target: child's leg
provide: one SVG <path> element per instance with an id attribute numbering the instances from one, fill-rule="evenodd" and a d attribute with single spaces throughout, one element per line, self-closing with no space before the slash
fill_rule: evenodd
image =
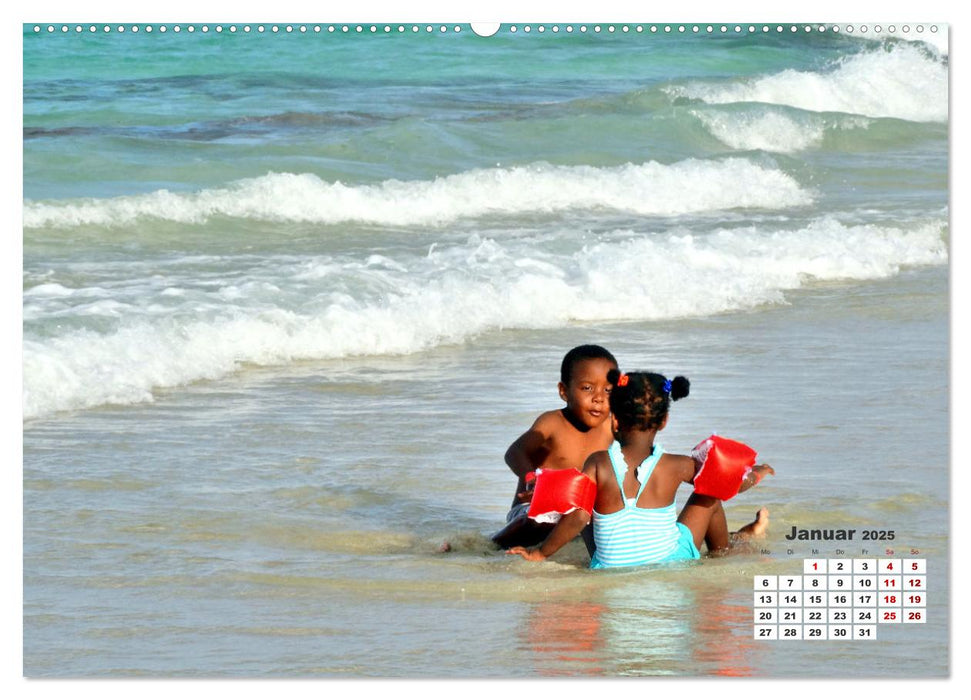
<path id="1" fill-rule="evenodd" d="M 696 547 L 701 548 L 703 542 L 707 544 L 708 551 L 712 553 L 727 549 L 729 545 L 729 536 L 725 514 L 720 500 L 694 492 L 689 498 L 679 516 L 678 521 L 687 527 L 692 533 Z"/>
<path id="2" fill-rule="evenodd" d="M 543 542 L 555 526 L 550 523 L 540 523 L 528 518 L 524 513 L 513 518 L 498 532 L 492 535 L 491 540 L 502 549 L 508 549 L 514 546 L 530 547 Z"/>
<path id="3" fill-rule="evenodd" d="M 700 549 L 702 541 L 706 543 L 709 553 L 714 554 L 727 552 L 733 542 L 764 536 L 769 521 L 767 508 L 759 509 L 755 520 L 734 533 L 729 533 L 725 514 L 720 500 L 694 492 L 689 498 L 677 519 L 691 530 L 696 546 Z"/>
<path id="4" fill-rule="evenodd" d="M 589 555 L 592 557 L 596 549 L 593 534 L 593 525 L 590 521 L 581 532 L 581 535 L 585 544 Z"/>

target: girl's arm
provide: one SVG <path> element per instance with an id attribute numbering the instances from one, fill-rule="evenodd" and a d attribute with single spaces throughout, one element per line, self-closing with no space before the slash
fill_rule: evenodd
<path id="1" fill-rule="evenodd" d="M 528 561 L 543 561 L 554 554 L 566 544 L 574 539 L 583 529 L 590 520 L 591 516 L 585 511 L 579 508 L 562 517 L 545 541 L 539 546 L 535 548 L 514 547 L 508 550 L 507 554 L 518 554 Z"/>
<path id="2" fill-rule="evenodd" d="M 774 475 L 774 469 L 767 464 L 759 464 L 751 469 L 742 481 L 738 493 L 742 493 L 759 483 L 766 474 Z M 680 474 L 685 482 L 692 483 L 698 471 L 702 465 L 691 457 L 686 456 L 682 458 L 684 462 L 681 466 Z"/>
<path id="3" fill-rule="evenodd" d="M 773 468 L 767 464 L 761 464 L 752 468 L 743 480 L 738 492 L 741 493 L 757 485 L 766 474 L 774 475 L 775 473 Z"/>
<path id="4" fill-rule="evenodd" d="M 701 465 L 693 458 L 687 455 L 664 455 L 676 459 L 674 470 L 680 482 L 692 484 Z"/>
<path id="5" fill-rule="evenodd" d="M 563 516 L 542 544 L 534 548 L 514 547 L 506 551 L 510 554 L 517 554 L 530 561 L 542 561 L 556 553 L 562 547 L 576 537 L 590 521 L 591 514 L 579 508 Z M 597 483 L 597 453 L 589 457 L 584 465 L 582 473 Z"/>

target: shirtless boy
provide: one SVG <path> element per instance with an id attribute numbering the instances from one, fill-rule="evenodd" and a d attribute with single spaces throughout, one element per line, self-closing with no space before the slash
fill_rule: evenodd
<path id="1" fill-rule="evenodd" d="M 530 428 L 511 444 L 505 455 L 505 462 L 518 478 L 516 493 L 504 528 L 492 538 L 502 549 L 516 545 L 529 546 L 544 540 L 554 525 L 537 523 L 527 518 L 530 496 L 525 479 L 526 474 L 540 468 L 550 470 L 570 468 L 581 469 L 587 457 L 594 452 L 607 449 L 613 440 L 610 421 L 609 396 L 611 387 L 606 378 L 609 371 L 618 367 L 612 353 L 597 345 L 581 345 L 570 350 L 563 359 L 558 389 L 560 397 L 566 404 L 565 408 L 545 412 L 538 417 Z M 589 526 L 582 533 L 588 548 L 592 553 L 593 541 Z"/>

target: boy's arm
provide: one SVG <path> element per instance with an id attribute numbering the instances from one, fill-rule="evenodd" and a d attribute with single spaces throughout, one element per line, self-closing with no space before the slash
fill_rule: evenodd
<path id="1" fill-rule="evenodd" d="M 514 547 L 509 549 L 507 553 L 512 554 L 517 554 L 530 561 L 542 561 L 556 553 L 562 547 L 574 539 L 590 521 L 592 515 L 583 509 L 578 508 L 568 514 L 563 516 L 543 543 L 535 548 Z M 588 458 L 583 469 L 583 473 L 597 484 L 597 467 L 596 453 Z"/>
<path id="2" fill-rule="evenodd" d="M 548 414 L 542 414 L 529 429 L 510 445 L 505 454 L 505 461 L 511 470 L 515 474 L 522 480 L 528 472 L 533 471 L 542 464 L 549 452 L 549 445 L 551 433 L 551 422 Z"/>

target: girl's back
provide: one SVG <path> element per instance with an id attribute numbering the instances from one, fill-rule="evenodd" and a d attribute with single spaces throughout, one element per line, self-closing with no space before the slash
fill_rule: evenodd
<path id="1" fill-rule="evenodd" d="M 645 509 L 661 508 L 672 504 L 679 486 L 693 477 L 694 463 L 690 457 L 663 453 L 663 448 L 659 445 L 654 447 L 662 454 L 647 477 L 647 483 L 643 485 L 646 470 L 642 467 L 630 469 L 626 458 L 619 466 L 624 479 L 620 484 L 608 451 L 597 452 L 593 457 L 597 462 L 597 497 L 595 503 L 595 510 L 603 515 L 619 511 L 625 506 L 627 499 L 636 498 L 636 506 Z M 652 459 L 650 454 L 646 460 Z M 616 450 L 622 455 L 622 450 Z"/>
<path id="2" fill-rule="evenodd" d="M 646 458 L 633 469 L 629 464 L 619 442 L 614 442 L 606 453 L 606 459 L 598 459 L 597 480 L 598 496 L 593 515 L 596 549 L 591 566 L 595 568 L 638 565 L 664 561 L 678 551 L 682 535 L 677 523 L 674 495 L 677 485 L 678 459 L 665 456 L 660 445 L 653 445 Z M 628 450 L 638 458 L 645 450 Z"/>

